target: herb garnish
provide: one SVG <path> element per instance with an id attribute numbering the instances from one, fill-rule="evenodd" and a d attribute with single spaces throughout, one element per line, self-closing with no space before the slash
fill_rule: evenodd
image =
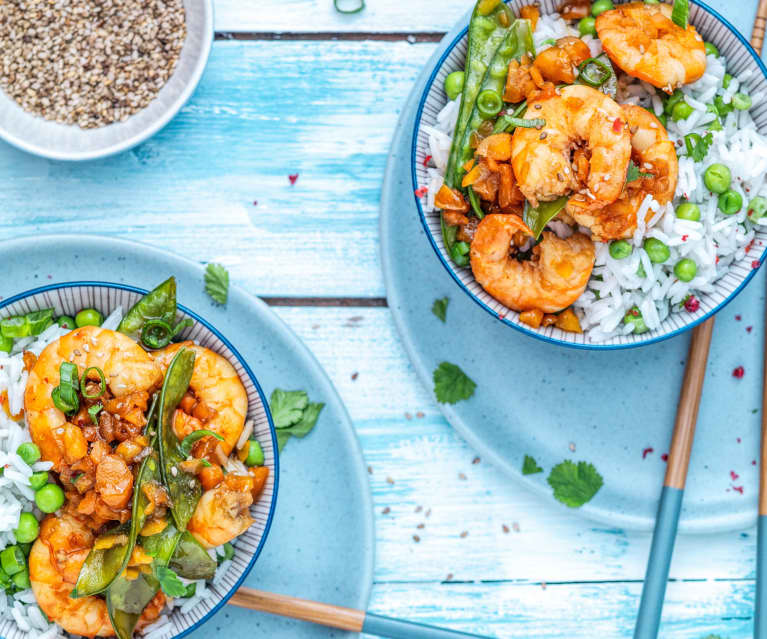
<path id="1" fill-rule="evenodd" d="M 577 463 L 567 460 L 552 468 L 547 481 L 553 489 L 555 498 L 569 507 L 578 508 L 590 501 L 603 485 L 603 478 L 591 463 L 581 461 Z"/>
<path id="2" fill-rule="evenodd" d="M 525 455 L 522 470 L 522 475 L 528 475 L 535 474 L 543 472 L 543 469 L 538 465 L 536 461 L 533 457 L 529 455 Z"/>
<path id="3" fill-rule="evenodd" d="M 703 137 L 696 133 L 691 133 L 685 136 L 684 138 L 687 155 L 697 163 L 702 162 L 705 158 L 713 142 L 713 135 L 710 131 Z"/>
<path id="4" fill-rule="evenodd" d="M 654 177 L 654 175 L 650 173 L 641 172 L 637 164 L 632 160 L 629 164 L 626 181 L 626 185 L 627 184 L 642 178 Z"/>
<path id="5" fill-rule="evenodd" d="M 187 588 L 173 570 L 156 562 L 153 562 L 153 572 L 155 577 L 158 581 L 163 592 L 169 597 L 181 597 L 186 596 Z"/>
<path id="6" fill-rule="evenodd" d="M 204 274 L 205 290 L 208 295 L 216 302 L 222 305 L 226 304 L 228 296 L 229 280 L 229 276 L 228 272 L 222 265 L 215 263 L 208 263 Z"/>
<path id="7" fill-rule="evenodd" d="M 277 433 L 278 450 L 281 452 L 290 437 L 303 438 L 313 429 L 325 404 L 318 402 L 310 402 L 307 393 L 303 391 L 287 391 L 280 389 L 275 389 L 270 397 L 270 406 L 272 417 Z"/>
<path id="8" fill-rule="evenodd" d="M 439 319 L 444 323 L 446 322 L 446 314 L 449 301 L 449 297 L 444 297 L 435 300 L 432 306 L 432 313 Z"/>
<path id="9" fill-rule="evenodd" d="M 459 366 L 448 362 L 442 362 L 435 370 L 433 374 L 434 390 L 437 400 L 441 403 L 455 404 L 459 401 L 469 399 L 474 393 L 477 385 L 465 374 Z"/>

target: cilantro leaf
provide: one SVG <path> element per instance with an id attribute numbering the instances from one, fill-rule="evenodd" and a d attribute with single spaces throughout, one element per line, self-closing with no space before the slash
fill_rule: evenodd
<path id="1" fill-rule="evenodd" d="M 304 410 L 308 404 L 308 394 L 304 391 L 287 391 L 280 389 L 275 389 L 272 394 L 269 401 L 271 411 L 274 424 L 277 429 L 286 428 L 300 421 Z"/>
<path id="2" fill-rule="evenodd" d="M 154 561 L 153 566 L 153 572 L 155 577 L 159 582 L 162 590 L 168 597 L 181 597 L 186 595 L 187 588 L 172 569 L 171 569 Z"/>
<path id="3" fill-rule="evenodd" d="M 435 370 L 433 374 L 434 390 L 437 400 L 441 403 L 455 404 L 459 401 L 468 399 L 473 395 L 477 385 L 456 365 L 448 362 L 442 362 Z"/>
<path id="4" fill-rule="evenodd" d="M 706 135 L 702 137 L 696 133 L 691 133 L 685 136 L 684 139 L 688 158 L 689 156 L 696 163 L 702 162 L 705 158 L 713 142 L 713 133 L 709 131 Z"/>
<path id="5" fill-rule="evenodd" d="M 433 314 L 444 323 L 446 322 L 446 314 L 449 301 L 449 297 L 443 297 L 445 298 L 436 299 L 433 304 L 432 309 L 431 308 Z"/>
<path id="6" fill-rule="evenodd" d="M 229 280 L 229 276 L 228 272 L 222 265 L 214 263 L 208 263 L 204 275 L 205 291 L 213 300 L 219 304 L 226 304 L 228 296 Z"/>
<path id="7" fill-rule="evenodd" d="M 309 403 L 304 412 L 299 422 L 287 428 L 284 428 L 277 431 L 278 451 L 282 451 L 283 447 L 290 437 L 304 438 L 314 427 L 325 404 L 323 403 Z"/>
<path id="8" fill-rule="evenodd" d="M 533 457 L 529 455 L 525 455 L 522 470 L 522 475 L 528 475 L 535 474 L 543 472 L 543 469 L 538 465 L 536 461 Z"/>
<path id="9" fill-rule="evenodd" d="M 642 178 L 654 177 L 654 175 L 650 173 L 645 173 L 640 171 L 638 166 L 632 159 L 629 164 L 626 181 L 626 185 L 627 184 Z"/>
<path id="10" fill-rule="evenodd" d="M 576 463 L 566 460 L 553 468 L 549 474 L 548 481 L 553 490 L 555 498 L 569 507 L 578 508 L 592 499 L 603 485 L 603 478 L 592 464 L 583 461 Z"/>

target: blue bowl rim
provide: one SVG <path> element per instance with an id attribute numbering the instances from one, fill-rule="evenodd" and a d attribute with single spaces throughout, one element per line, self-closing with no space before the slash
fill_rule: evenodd
<path id="1" fill-rule="evenodd" d="M 447 58 L 455 47 L 468 33 L 468 23 L 446 48 L 439 58 L 425 84 L 415 117 L 411 145 L 411 174 L 413 195 L 425 233 L 434 251 L 442 264 L 459 287 L 477 304 L 497 320 L 528 336 L 547 343 L 579 350 L 599 351 L 622 350 L 642 347 L 658 343 L 682 334 L 708 320 L 734 300 L 757 273 L 767 258 L 767 245 L 759 259 L 759 268 L 754 268 L 727 297 L 709 312 L 680 328 L 648 340 L 624 344 L 574 343 L 541 334 L 501 316 L 471 292 L 461 280 L 453 268 L 443 256 L 427 222 L 420 199 L 414 194 L 418 187 L 416 168 L 417 136 L 426 101 L 437 74 Z M 723 16 L 700 0 L 690 0 L 692 4 L 710 14 L 728 29 L 745 48 L 757 64 L 763 75 L 767 80 L 767 68 L 761 58 L 741 33 Z"/>
<path id="2" fill-rule="evenodd" d="M 232 587 L 213 608 L 188 628 L 173 637 L 173 639 L 180 639 L 200 627 L 218 612 L 228 601 L 239 588 L 252 570 L 268 537 L 275 512 L 279 481 L 279 454 L 275 429 L 268 402 L 258 381 L 252 370 L 239 352 L 227 338 L 209 322 L 184 305 L 178 303 L 178 308 L 214 334 L 232 353 L 239 362 L 253 383 L 265 410 L 271 435 L 274 454 L 274 487 L 268 516 L 261 539 L 246 568 Z M 37 294 L 60 289 L 80 287 L 99 287 L 116 289 L 144 295 L 148 290 L 125 284 L 97 281 L 77 281 L 50 284 L 20 293 L 0 301 L 0 310 L 18 301 Z"/>

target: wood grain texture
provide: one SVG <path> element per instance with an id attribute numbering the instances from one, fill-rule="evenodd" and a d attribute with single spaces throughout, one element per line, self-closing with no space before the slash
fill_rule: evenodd
<path id="1" fill-rule="evenodd" d="M 765 36 L 765 29 L 767 26 L 767 0 L 760 0 L 758 5 L 751 38 L 751 45 L 756 51 L 761 52 L 763 48 Z"/>

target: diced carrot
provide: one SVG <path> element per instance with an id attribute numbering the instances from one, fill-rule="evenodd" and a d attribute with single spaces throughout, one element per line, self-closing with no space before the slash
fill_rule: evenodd
<path id="1" fill-rule="evenodd" d="M 511 159 L 512 136 L 508 133 L 498 133 L 484 138 L 479 145 L 476 151 L 477 155 L 483 156 L 498 162 L 507 162 Z"/>
<path id="2" fill-rule="evenodd" d="M 530 5 L 524 6 L 520 9 L 520 18 L 530 20 L 531 24 L 532 30 L 535 31 L 538 21 L 540 17 L 540 8 L 536 5 Z"/>
<path id="3" fill-rule="evenodd" d="M 571 308 L 568 308 L 561 312 L 557 317 L 555 324 L 557 327 L 564 331 L 574 333 L 582 333 L 582 329 L 577 316 Z"/>
<path id="4" fill-rule="evenodd" d="M 210 466 L 206 467 L 201 470 L 198 477 L 204 490 L 208 490 L 217 486 L 222 482 L 224 478 L 222 468 L 217 464 L 213 464 Z"/>
<path id="5" fill-rule="evenodd" d="M 466 188 L 474 183 L 481 178 L 482 173 L 480 165 L 477 165 L 463 177 L 462 183 L 462 187 Z"/>
<path id="6" fill-rule="evenodd" d="M 254 503 L 259 498 L 265 486 L 269 473 L 269 469 L 267 466 L 249 467 L 249 473 L 253 476 L 254 482 L 252 492 Z"/>
<path id="7" fill-rule="evenodd" d="M 460 213 L 464 213 L 469 211 L 469 204 L 464 198 L 462 194 L 443 184 L 435 198 L 435 207 L 442 210 L 456 211 Z"/>
<path id="8" fill-rule="evenodd" d="M 521 312 L 519 316 L 520 321 L 526 324 L 531 327 L 536 329 L 540 327 L 543 316 L 543 312 L 537 309 Z"/>
<path id="9" fill-rule="evenodd" d="M 475 159 L 473 158 L 464 163 L 463 167 L 464 171 L 468 172 L 474 167 L 475 163 Z"/>
<path id="10" fill-rule="evenodd" d="M 144 537 L 152 536 L 161 532 L 166 528 L 168 524 L 168 520 L 165 518 L 158 519 L 152 519 L 147 522 L 140 531 L 139 534 Z"/>
<path id="11" fill-rule="evenodd" d="M 504 209 L 513 205 L 515 200 L 514 193 L 515 182 L 512 167 L 508 163 L 499 165 L 500 182 L 498 196 L 498 203 L 501 208 Z"/>
<path id="12" fill-rule="evenodd" d="M 547 327 L 548 327 L 555 324 L 557 320 L 557 315 L 551 314 L 545 314 L 543 317 L 542 322 L 542 326 Z"/>

